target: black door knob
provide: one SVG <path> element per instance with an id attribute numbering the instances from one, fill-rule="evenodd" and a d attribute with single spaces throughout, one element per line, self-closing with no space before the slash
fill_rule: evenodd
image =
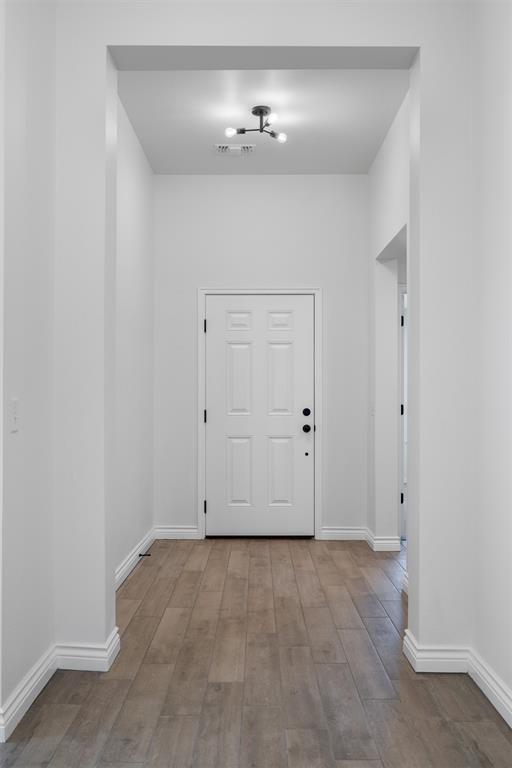
<path id="1" fill-rule="evenodd" d="M 306 433 L 310 432 L 311 430 L 311 426 L 309 424 L 305 424 L 303 427 L 303 431 Z"/>
<path id="2" fill-rule="evenodd" d="M 304 408 L 303 411 L 303 415 L 305 416 L 309 416 L 311 414 L 311 410 L 308 408 Z"/>

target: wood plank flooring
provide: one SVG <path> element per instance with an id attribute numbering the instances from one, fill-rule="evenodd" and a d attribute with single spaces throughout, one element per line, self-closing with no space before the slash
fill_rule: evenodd
<path id="1" fill-rule="evenodd" d="M 365 543 L 303 540 L 220 539 L 201 541 L 158 541 L 118 591 L 117 606 L 123 649 L 108 674 L 57 671 L 6 744 L 0 746 L 0 767 L 9 768 L 510 768 L 512 764 L 512 732 L 470 679 L 463 675 L 415 675 L 402 654 L 402 633 L 407 621 L 407 602 L 400 590 L 403 582 L 405 553 L 373 553 Z"/>

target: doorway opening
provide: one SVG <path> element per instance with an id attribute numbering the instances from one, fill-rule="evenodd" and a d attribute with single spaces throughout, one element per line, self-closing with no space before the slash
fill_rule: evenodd
<path id="1" fill-rule="evenodd" d="M 159 538 L 202 538 L 206 535 L 313 535 L 317 538 L 366 541 L 374 550 L 396 551 L 400 543 L 396 456 L 390 472 L 386 436 L 392 432 L 397 456 L 395 411 L 399 388 L 396 370 L 391 413 L 387 372 L 379 379 L 387 386 L 376 454 L 385 458 L 375 473 L 379 516 L 372 520 L 371 422 L 369 349 L 371 300 L 388 307 L 388 280 L 381 293 L 368 297 L 368 235 L 372 206 L 379 209 L 388 232 L 387 194 L 368 194 L 372 169 L 409 89 L 409 71 L 417 49 L 247 48 L 190 48 L 112 47 L 118 116 L 118 183 L 117 282 L 117 347 L 123 354 L 116 381 L 123 392 L 117 403 L 132 417 L 142 401 L 153 409 L 151 451 L 142 450 L 138 434 L 149 435 L 147 418 L 118 440 L 119 478 L 138 479 L 127 463 L 136 455 L 132 442 L 144 460 L 145 489 L 152 492 L 153 534 Z M 210 335 L 203 330 L 209 298 L 258 295 L 311 297 L 314 304 L 314 399 L 293 403 L 294 428 L 274 437 L 256 464 L 267 476 L 264 485 L 252 474 L 256 431 L 233 431 L 228 447 L 219 441 L 208 450 L 207 438 L 215 410 L 207 401 L 212 391 L 206 357 Z M 255 104 L 270 104 L 289 139 L 284 144 L 253 133 L 254 151 L 242 152 L 237 126 L 246 126 L 248 110 Z M 123 385 L 123 376 L 137 365 L 133 331 L 138 307 L 145 323 L 140 349 L 152 350 L 154 382 L 134 376 L 130 388 Z M 137 508 L 151 508 L 130 495 L 131 513 L 120 491 L 119 526 L 136 544 L 135 531 L 142 528 Z M 224 390 L 216 393 L 226 412 L 226 336 L 212 381 L 219 383 L 224 375 Z M 297 449 L 289 456 L 289 445 L 301 439 L 315 446 L 300 452 L 300 459 L 311 459 L 312 474 L 300 472 Z M 308 523 L 294 528 L 299 516 L 278 525 L 299 501 L 307 511 Z M 268 361 L 254 373 L 254 386 L 268 385 Z M 280 465 L 273 494 L 269 493 L 269 467 Z M 218 144 L 227 138 L 240 152 L 218 152 Z M 325 390 L 322 384 L 322 321 L 325 328 Z M 284 342 L 273 347 L 279 366 L 286 357 Z M 244 511 L 260 510 L 246 527 L 241 525 Z M 329 414 L 328 424 L 321 426 L 321 397 Z M 214 525 L 215 509 L 223 509 L 227 520 Z M 321 293 L 310 285 L 321 286 L 324 293 L 325 323 L 320 310 Z M 148 195 L 136 182 L 143 166 Z M 252 502 L 265 484 L 265 504 Z M 119 562 L 128 545 L 123 541 L 114 556 Z M 275 513 L 264 526 L 263 507 Z M 217 481 L 220 504 L 210 497 Z M 236 358 L 241 362 L 246 352 L 238 345 Z M 287 492 L 307 480 L 306 490 Z M 278 386 L 285 390 L 286 364 Z M 288 291 L 273 287 L 283 285 L 300 285 Z M 303 409 L 310 409 L 314 418 L 308 423 Z M 145 461 L 151 456 L 154 465 L 152 474 Z M 129 425 L 120 412 L 116 423 Z M 143 278 L 135 280 L 134 262 Z M 209 465 L 212 457 L 220 462 L 216 469 Z M 245 416 L 230 414 L 241 425 Z M 320 469 L 323 445 L 326 467 Z M 396 276 L 392 300 L 396 310 Z M 285 328 L 271 332 L 284 338 Z M 151 250 L 154 264 L 144 257 Z"/>

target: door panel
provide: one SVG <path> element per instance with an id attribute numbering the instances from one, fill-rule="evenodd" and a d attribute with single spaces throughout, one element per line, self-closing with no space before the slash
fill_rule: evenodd
<path id="1" fill-rule="evenodd" d="M 309 295 L 209 295 L 206 299 L 207 332 L 206 337 L 206 494 L 207 502 L 206 535 L 314 535 L 314 297 Z M 309 417 L 302 414 L 304 407 L 311 410 Z M 309 433 L 302 430 L 305 424 L 311 426 Z"/>
<path id="2" fill-rule="evenodd" d="M 227 503 L 231 506 L 251 506 L 252 500 L 252 450 L 251 437 L 227 437 L 226 448 L 227 446 L 227 463 L 226 467 L 227 477 Z"/>
<path id="3" fill-rule="evenodd" d="M 226 349 L 226 375 L 227 415 L 249 415 L 251 412 L 252 390 L 252 343 L 238 343 L 228 342 Z"/>
<path id="4" fill-rule="evenodd" d="M 267 367 L 268 373 L 268 396 L 269 404 L 268 411 L 269 415 L 292 415 L 293 411 L 293 342 L 270 342 L 267 347 L 268 357 Z"/>

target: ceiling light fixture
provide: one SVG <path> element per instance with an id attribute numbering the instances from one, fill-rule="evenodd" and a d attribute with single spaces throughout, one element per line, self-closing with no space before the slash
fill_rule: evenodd
<path id="1" fill-rule="evenodd" d="M 251 129 L 247 128 L 236 128 L 230 127 L 226 128 L 225 133 L 226 137 L 231 138 L 237 134 L 244 134 L 250 132 L 258 132 L 267 134 L 281 143 L 287 142 L 287 134 L 282 132 L 279 133 L 274 130 L 269 130 L 269 127 L 278 121 L 278 115 L 272 112 L 269 106 L 258 105 L 253 107 L 251 111 L 252 115 L 259 118 L 259 127 Z"/>

